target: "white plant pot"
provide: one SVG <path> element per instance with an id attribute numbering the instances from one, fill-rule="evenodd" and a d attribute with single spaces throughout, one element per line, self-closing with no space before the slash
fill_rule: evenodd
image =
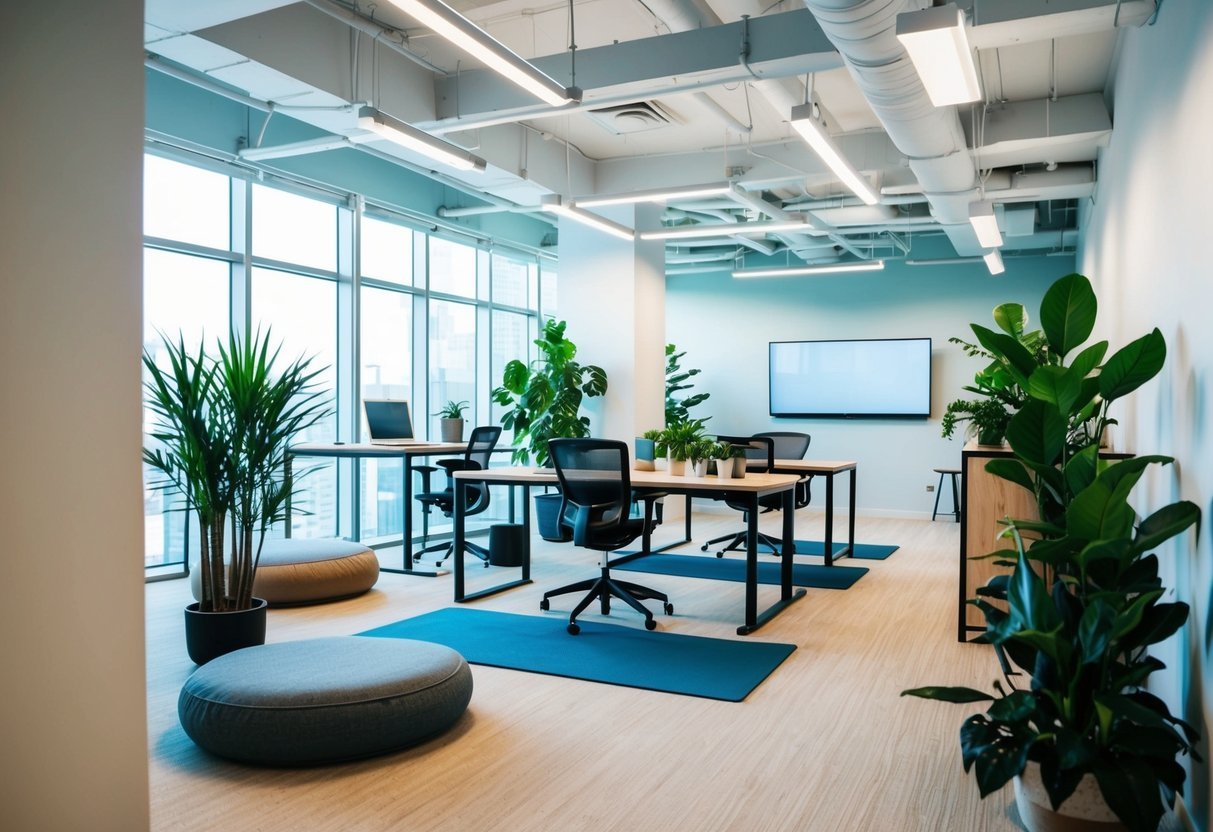
<path id="1" fill-rule="evenodd" d="M 1051 808 L 1050 799 L 1041 780 L 1038 763 L 1029 762 L 1023 773 L 1014 779 L 1016 804 L 1022 823 L 1031 832 L 1127 832 L 1127 827 L 1121 823 L 1105 802 L 1095 777 L 1089 774 L 1083 777 L 1073 794 L 1055 811 Z"/>
<path id="2" fill-rule="evenodd" d="M 686 476 L 705 477 L 707 469 L 707 459 L 696 461 L 687 466 Z"/>
<path id="3" fill-rule="evenodd" d="M 668 463 L 668 473 L 673 476 L 681 476 L 685 474 L 686 464 L 686 460 L 676 460 L 671 458 Z"/>
<path id="4" fill-rule="evenodd" d="M 715 460 L 717 468 L 717 476 L 722 479 L 731 478 L 733 467 L 733 461 L 732 457 L 727 459 L 719 459 Z"/>

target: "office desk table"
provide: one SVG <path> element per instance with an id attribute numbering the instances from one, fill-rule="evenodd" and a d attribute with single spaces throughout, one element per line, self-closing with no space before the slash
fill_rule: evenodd
<path id="1" fill-rule="evenodd" d="M 412 483 L 413 459 L 417 457 L 458 455 L 467 449 L 467 443 L 420 442 L 406 445 L 384 445 L 364 443 L 305 443 L 289 447 L 285 464 L 290 465 L 293 457 L 312 457 L 357 459 L 372 458 L 402 459 L 402 494 L 402 535 L 403 569 L 381 567 L 384 572 L 430 577 L 445 573 L 413 569 L 411 522 L 412 510 Z M 353 492 L 353 515 L 351 519 L 351 529 L 354 540 L 360 539 L 360 488 L 354 487 Z M 287 537 L 290 530 L 290 504 L 288 500 L 287 509 Z"/>
<path id="2" fill-rule="evenodd" d="M 826 487 L 824 558 L 826 566 L 832 566 L 835 559 L 852 555 L 855 533 L 855 496 L 857 463 L 853 461 L 830 461 L 799 459 L 776 459 L 773 471 L 783 473 L 811 474 L 825 477 Z M 848 521 L 848 543 L 836 556 L 833 552 L 834 504 L 834 477 L 844 472 L 849 472 Z"/>
<path id="3" fill-rule="evenodd" d="M 558 485 L 555 470 L 514 467 L 455 472 L 454 557 L 454 601 L 465 602 L 530 583 L 530 486 Z M 748 512 L 749 543 L 746 550 L 745 608 L 743 625 L 736 630 L 740 636 L 753 632 L 793 602 L 804 596 L 805 589 L 793 589 L 792 570 L 794 552 L 794 490 L 798 478 L 795 474 L 763 473 L 748 474 L 742 479 L 721 479 L 715 476 L 697 477 L 676 476 L 660 471 L 630 471 L 632 488 L 688 495 L 728 494 L 732 500 L 748 499 L 753 507 Z M 464 572 L 464 518 L 461 508 L 466 502 L 464 495 L 467 485 L 473 482 L 522 486 L 523 490 L 522 520 L 526 530 L 521 578 L 469 594 L 465 593 Z M 758 498 L 772 494 L 782 494 L 783 550 L 781 554 L 780 599 L 760 613 L 757 608 L 757 550 Z M 647 551 L 617 558 L 613 564 L 645 556 Z"/>

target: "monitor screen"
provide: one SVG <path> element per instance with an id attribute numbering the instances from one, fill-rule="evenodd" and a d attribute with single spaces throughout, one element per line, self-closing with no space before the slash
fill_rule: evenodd
<path id="1" fill-rule="evenodd" d="M 910 339 L 771 342 L 769 360 L 769 410 L 773 417 L 929 417 L 931 392 L 931 338 Z"/>
<path id="2" fill-rule="evenodd" d="M 413 428 L 410 416 L 409 405 L 406 400 L 378 400 L 366 399 L 364 405 L 369 434 L 372 440 L 387 439 L 413 439 Z"/>

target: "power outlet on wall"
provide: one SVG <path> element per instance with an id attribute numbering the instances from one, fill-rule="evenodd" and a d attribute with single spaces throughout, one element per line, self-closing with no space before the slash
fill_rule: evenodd
<path id="1" fill-rule="evenodd" d="M 933 484 L 927 484 L 926 487 L 926 492 L 931 493 L 935 491 L 935 485 Z"/>

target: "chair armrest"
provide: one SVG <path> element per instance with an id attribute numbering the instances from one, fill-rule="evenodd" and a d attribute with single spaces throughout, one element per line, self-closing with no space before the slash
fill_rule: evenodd
<path id="1" fill-rule="evenodd" d="M 420 474 L 422 479 L 421 492 L 428 492 L 431 490 L 430 486 L 432 473 L 438 470 L 435 466 L 429 465 L 414 465 L 412 468 L 413 471 Z"/>
<path id="2" fill-rule="evenodd" d="M 584 506 L 576 506 L 573 528 L 573 541 L 575 545 L 584 546 L 590 532 L 604 530 L 620 524 L 628 516 L 625 511 L 620 510 L 617 517 L 609 521 L 602 519 L 607 510 L 621 508 L 615 503 L 606 503 Z"/>

